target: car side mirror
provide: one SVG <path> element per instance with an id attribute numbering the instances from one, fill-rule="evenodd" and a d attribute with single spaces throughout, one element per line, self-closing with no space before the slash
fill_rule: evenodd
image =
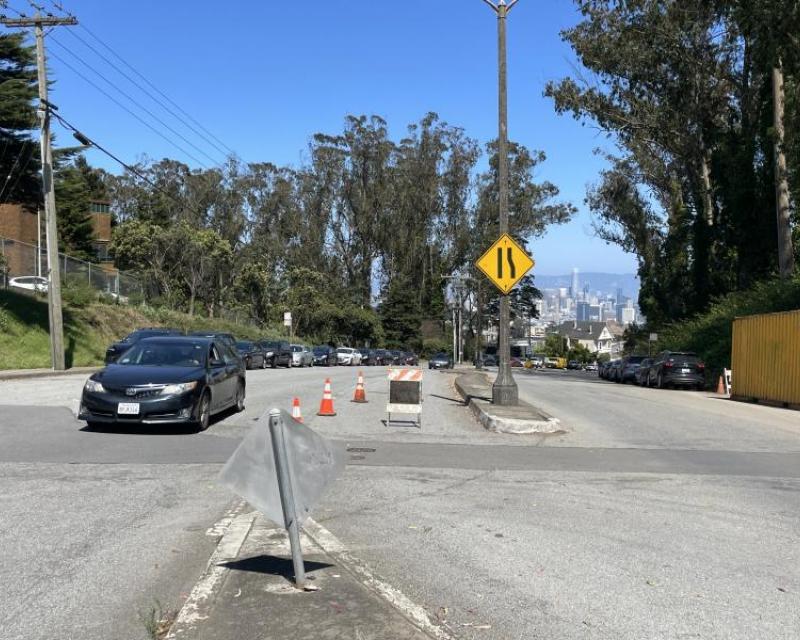
<path id="1" fill-rule="evenodd" d="M 218 359 L 211 359 L 209 363 L 211 368 L 218 368 L 226 366 L 224 360 Z"/>

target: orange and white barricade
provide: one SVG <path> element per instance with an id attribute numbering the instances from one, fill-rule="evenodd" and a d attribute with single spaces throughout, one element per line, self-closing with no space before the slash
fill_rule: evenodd
<path id="1" fill-rule="evenodd" d="M 392 414 L 411 414 L 417 416 L 416 424 L 421 430 L 422 424 L 421 413 L 422 397 L 421 386 L 423 374 L 422 370 L 418 368 L 390 368 L 388 372 L 389 388 L 389 401 L 387 405 L 388 420 L 387 425 L 392 422 Z"/>

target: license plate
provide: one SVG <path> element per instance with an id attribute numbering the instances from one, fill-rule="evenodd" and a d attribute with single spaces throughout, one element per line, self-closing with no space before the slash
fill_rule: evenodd
<path id="1" fill-rule="evenodd" d="M 123 415 L 138 415 L 140 411 L 140 403 L 118 403 L 118 414 Z"/>
<path id="2" fill-rule="evenodd" d="M 688 368 L 684 368 L 680 371 L 683 373 L 691 373 L 692 371 L 692 370 Z"/>

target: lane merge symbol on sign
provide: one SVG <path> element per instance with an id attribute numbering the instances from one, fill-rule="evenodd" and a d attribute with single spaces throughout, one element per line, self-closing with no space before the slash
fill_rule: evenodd
<path id="1" fill-rule="evenodd" d="M 502 293 L 508 294 L 514 287 L 535 264 L 533 260 L 509 234 L 504 234 L 477 260 L 476 265 Z"/>

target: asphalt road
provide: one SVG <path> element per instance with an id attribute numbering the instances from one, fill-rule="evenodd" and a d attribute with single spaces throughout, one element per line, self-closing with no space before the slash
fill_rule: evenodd
<path id="1" fill-rule="evenodd" d="M 592 375 L 555 372 L 519 373 L 520 395 L 561 419 L 567 433 L 547 438 L 486 434 L 455 396 L 451 373 L 425 371 L 424 427 L 385 424 L 385 370 L 366 368 L 368 405 L 351 404 L 355 369 L 249 371 L 247 411 L 219 418 L 205 434 L 150 428 L 124 432 L 86 432 L 72 415 L 84 377 L 0 382 L 0 534 L 0 579 L 5 586 L 0 603 L 0 638 L 144 638 L 140 615 L 157 599 L 166 607 L 177 607 L 203 569 L 217 537 L 209 529 L 235 502 L 214 480 L 220 466 L 258 416 L 273 406 L 288 408 L 295 394 L 311 427 L 353 448 L 348 469 L 317 510 L 316 517 L 382 576 L 442 619 L 461 638 L 796 638 L 800 629 L 800 493 L 800 419 L 795 412 L 725 402 L 705 394 L 641 389 L 599 382 Z M 337 417 L 314 417 L 326 375 L 332 377 Z"/>

